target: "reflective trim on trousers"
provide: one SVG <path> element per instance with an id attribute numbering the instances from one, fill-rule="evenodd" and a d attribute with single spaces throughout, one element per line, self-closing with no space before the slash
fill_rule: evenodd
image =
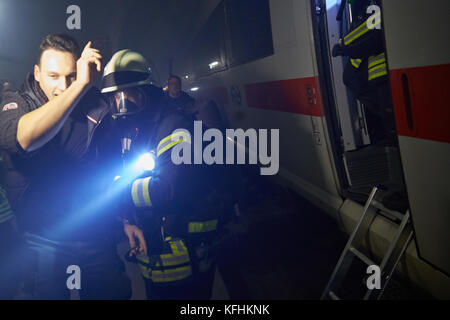
<path id="1" fill-rule="evenodd" d="M 188 226 L 188 232 L 191 233 L 195 233 L 208 232 L 213 231 L 217 229 L 218 220 L 216 219 L 212 220 L 203 222 L 190 222 Z"/>

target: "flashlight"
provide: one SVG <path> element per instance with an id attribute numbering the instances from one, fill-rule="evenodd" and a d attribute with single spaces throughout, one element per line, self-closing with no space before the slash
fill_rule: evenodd
<path id="1" fill-rule="evenodd" d="M 132 181 L 144 175 L 151 175 L 156 166 L 156 157 L 154 152 L 147 152 L 142 154 L 138 157 L 136 161 L 132 162 L 131 165 L 125 168 L 120 175 L 115 176 L 114 181 L 115 182 L 119 180 L 123 183 Z"/>

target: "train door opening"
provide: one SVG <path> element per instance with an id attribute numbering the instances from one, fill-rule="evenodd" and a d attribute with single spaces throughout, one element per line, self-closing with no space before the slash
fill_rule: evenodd
<path id="1" fill-rule="evenodd" d="M 388 74 L 387 58 L 385 52 L 385 44 L 381 13 L 381 0 L 312 0 L 314 13 L 313 26 L 319 72 L 322 92 L 324 96 L 325 111 L 331 139 L 338 146 L 334 148 L 334 155 L 341 180 L 341 192 L 344 197 L 360 202 L 365 201 L 374 185 L 385 185 L 390 191 L 383 201 L 386 206 L 404 212 L 408 205 L 403 177 Z"/>

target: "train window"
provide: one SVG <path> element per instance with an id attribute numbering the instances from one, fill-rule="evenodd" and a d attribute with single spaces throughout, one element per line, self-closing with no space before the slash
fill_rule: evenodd
<path id="1" fill-rule="evenodd" d="M 203 76 L 222 70 L 226 68 L 225 59 L 225 15 L 224 4 L 222 1 L 214 11 L 206 23 L 197 35 L 193 43 L 191 53 L 192 51 L 192 60 L 195 72 L 197 76 Z"/>
<path id="2" fill-rule="evenodd" d="M 270 11 L 269 0 L 226 0 L 226 7 L 227 19 L 229 30 L 229 47 L 227 56 L 228 64 L 231 66 L 247 63 L 274 54 L 270 15 Z"/>

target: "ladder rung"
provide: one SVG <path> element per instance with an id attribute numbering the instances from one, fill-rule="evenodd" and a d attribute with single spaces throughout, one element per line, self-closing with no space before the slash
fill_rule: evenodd
<path id="1" fill-rule="evenodd" d="M 370 206 L 382 211 L 388 216 L 401 221 L 398 231 L 385 256 L 381 262 L 381 268 L 389 276 L 385 278 L 385 283 L 383 289 L 380 294 L 377 294 L 378 299 L 383 292 L 387 282 L 394 271 L 401 257 L 406 249 L 414 231 L 410 231 L 407 241 L 400 240 L 407 225 L 410 221 L 409 210 L 404 214 L 397 211 L 386 208 L 381 202 L 374 200 L 378 188 L 374 186 L 364 206 L 364 210 L 355 228 L 352 233 L 327 285 L 322 295 L 322 300 L 328 297 L 334 300 L 341 300 L 331 289 L 337 290 L 343 281 L 354 257 L 348 255 L 349 251 L 364 263 L 369 266 L 376 265 L 371 259 L 354 247 L 361 245 L 365 236 L 369 230 L 370 226 L 368 222 L 377 216 L 377 210 L 368 210 Z M 365 295 L 364 299 L 375 297 L 370 290 Z M 397 246 L 399 241 L 403 241 L 401 251 L 398 250 Z"/>
<path id="2" fill-rule="evenodd" d="M 371 265 L 375 265 L 375 264 L 372 260 L 355 248 L 354 247 L 350 247 L 349 250 L 354 254 L 362 261 L 369 266 Z"/>
<path id="3" fill-rule="evenodd" d="M 334 292 L 330 291 L 329 293 L 329 297 L 330 296 L 332 300 L 341 300 Z"/>
<path id="4" fill-rule="evenodd" d="M 387 208 L 380 202 L 376 200 L 372 200 L 371 205 L 376 208 L 382 211 L 391 215 L 397 219 L 402 220 L 403 218 L 403 214 L 400 213 L 400 212 L 392 210 Z"/>

